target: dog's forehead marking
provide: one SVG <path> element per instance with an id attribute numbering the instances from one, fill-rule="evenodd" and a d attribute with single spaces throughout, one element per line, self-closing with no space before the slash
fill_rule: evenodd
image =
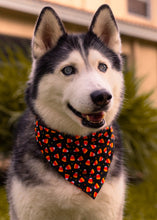
<path id="1" fill-rule="evenodd" d="M 87 55 L 87 51 L 85 51 L 85 49 L 83 45 L 84 42 L 83 41 L 80 37 L 78 40 L 78 41 L 80 48 L 80 52 L 86 66 L 87 68 L 89 66 L 88 61 Z"/>
<path id="2" fill-rule="evenodd" d="M 97 64 L 98 66 L 98 62 L 100 62 L 105 63 L 110 69 L 111 67 L 111 63 L 109 59 L 104 55 L 97 50 L 92 48 L 90 49 L 89 50 L 88 55 L 88 59 L 89 65 L 93 65 Z"/>
<path id="3" fill-rule="evenodd" d="M 82 38 L 78 38 L 79 47 L 79 51 L 82 58 L 85 64 L 86 69 L 89 70 L 90 70 L 93 65 L 98 64 L 98 62 L 103 62 L 108 65 L 108 67 L 110 66 L 111 68 L 111 63 L 109 59 L 101 52 L 96 49 L 91 47 L 91 48 L 89 47 L 85 48 L 84 44 L 84 40 Z"/>
<path id="4" fill-rule="evenodd" d="M 59 67 L 59 69 L 63 68 L 68 65 L 73 65 L 77 68 L 84 68 L 86 65 L 81 53 L 80 52 L 78 49 L 73 49 L 75 50 L 72 50 L 67 58 L 59 64 L 58 68 L 56 68 L 57 72 Z"/>
<path id="5" fill-rule="evenodd" d="M 69 49 L 68 47 L 68 56 L 64 60 L 60 62 L 59 67 L 60 68 L 64 68 L 64 66 L 69 65 L 73 65 L 79 69 L 83 69 L 88 72 L 90 72 L 93 67 L 95 68 L 98 64 L 100 62 L 107 64 L 108 68 L 110 66 L 111 68 L 111 60 L 107 58 L 108 57 L 96 48 L 85 45 L 84 37 L 80 36 L 75 36 L 74 38 L 73 45 L 74 46 Z"/>
<path id="6" fill-rule="evenodd" d="M 84 40 L 81 36 L 77 36 L 73 39 L 75 39 L 75 42 L 73 46 L 68 52 L 69 52 L 68 55 L 64 61 L 61 61 L 59 66 L 62 66 L 63 67 L 67 65 L 74 65 L 78 67 L 85 67 L 83 68 L 88 69 L 89 65 L 88 58 L 88 52 L 86 48 L 84 46 Z"/>

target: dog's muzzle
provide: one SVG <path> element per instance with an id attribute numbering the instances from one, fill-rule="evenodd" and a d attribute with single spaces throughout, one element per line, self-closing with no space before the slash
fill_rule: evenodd
<path id="1" fill-rule="evenodd" d="M 112 95 L 104 90 L 104 89 L 102 90 L 97 90 L 92 93 L 91 94 L 90 96 L 93 103 L 95 107 L 93 112 L 88 114 L 82 113 L 76 110 L 72 105 L 68 103 L 68 108 L 76 115 L 82 119 L 82 124 L 87 127 L 95 128 L 99 128 L 105 125 L 105 119 L 104 121 L 105 112 L 108 108 L 108 106 L 112 98 Z"/>

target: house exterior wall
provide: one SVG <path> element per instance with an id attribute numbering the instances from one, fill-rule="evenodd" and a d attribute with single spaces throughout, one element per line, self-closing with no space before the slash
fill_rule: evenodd
<path id="1" fill-rule="evenodd" d="M 36 16 L 24 13 L 17 11 L 9 10 L 11 9 L 0 8 L 0 34 L 11 36 L 26 38 L 31 38 L 32 34 L 33 34 L 34 24 L 36 20 Z"/>
<path id="2" fill-rule="evenodd" d="M 152 100 L 154 100 L 154 102 L 157 106 L 157 45 L 151 44 L 146 43 L 148 42 L 136 41 L 134 44 L 134 54 L 135 66 L 136 76 L 141 78 L 143 77 L 144 79 L 142 84 L 141 85 L 141 92 L 146 91 L 154 91 L 154 93 L 152 95 Z"/>
<path id="3" fill-rule="evenodd" d="M 113 0 L 109 0 L 104 2 L 108 2 L 112 9 L 116 17 L 123 20 L 140 25 L 144 25 L 145 26 L 157 28 L 157 12 L 156 14 L 157 6 L 157 1 L 155 0 L 150 0 L 150 13 L 151 13 L 149 18 L 145 18 L 141 16 L 136 15 L 132 13 L 128 12 L 128 0 L 123 0 L 117 1 Z"/>
<path id="4" fill-rule="evenodd" d="M 152 26 L 157 27 L 157 12 L 156 14 L 157 6 L 157 1 L 155 0 L 150 0 L 150 7 L 151 15 L 149 19 L 146 19 L 140 16 L 135 16 L 135 15 L 128 12 L 128 0 L 119 0 L 121 1 L 113 0 L 70 0 L 46 0 L 46 2 L 54 3 L 66 6 L 88 11 L 93 12 L 101 5 L 103 4 L 107 4 L 111 7 L 114 14 L 117 18 L 137 23 L 137 22 L 140 24 Z"/>

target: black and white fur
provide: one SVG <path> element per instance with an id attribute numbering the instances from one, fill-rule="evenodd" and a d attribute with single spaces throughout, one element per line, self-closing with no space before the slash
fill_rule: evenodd
<path id="1" fill-rule="evenodd" d="M 26 98 L 28 107 L 24 114 L 19 121 L 17 135 L 14 146 L 12 160 L 8 176 L 8 182 L 7 187 L 10 206 L 10 220 L 122 220 L 125 194 L 125 174 L 122 161 L 122 149 L 120 133 L 119 129 L 115 121 L 119 112 L 123 98 L 123 75 L 121 71 L 121 44 L 119 32 L 113 15 L 108 5 L 102 5 L 95 14 L 88 32 L 86 34 L 70 35 L 66 33 L 62 23 L 53 9 L 47 7 L 42 10 L 36 25 L 32 45 L 33 63 L 26 93 Z M 116 147 L 110 169 L 105 182 L 96 199 L 94 200 L 87 195 L 75 186 L 74 186 L 53 170 L 43 159 L 35 140 L 34 123 L 36 115 L 43 120 L 47 127 L 58 130 L 67 134 L 76 135 L 87 135 L 92 132 L 97 131 L 109 125 L 113 126 L 116 138 Z"/>

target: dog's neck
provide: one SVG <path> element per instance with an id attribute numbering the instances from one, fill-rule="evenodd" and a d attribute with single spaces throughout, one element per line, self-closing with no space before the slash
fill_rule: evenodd
<path id="1" fill-rule="evenodd" d="M 78 187 L 87 194 L 94 199 L 97 195 L 105 181 L 112 159 L 114 148 L 114 136 L 112 127 L 107 127 L 99 132 L 93 133 L 87 136 L 73 136 L 61 133 L 61 132 L 47 128 L 40 120 L 36 120 L 35 129 L 36 141 L 43 156 L 51 165 L 60 174 L 67 180 Z"/>

